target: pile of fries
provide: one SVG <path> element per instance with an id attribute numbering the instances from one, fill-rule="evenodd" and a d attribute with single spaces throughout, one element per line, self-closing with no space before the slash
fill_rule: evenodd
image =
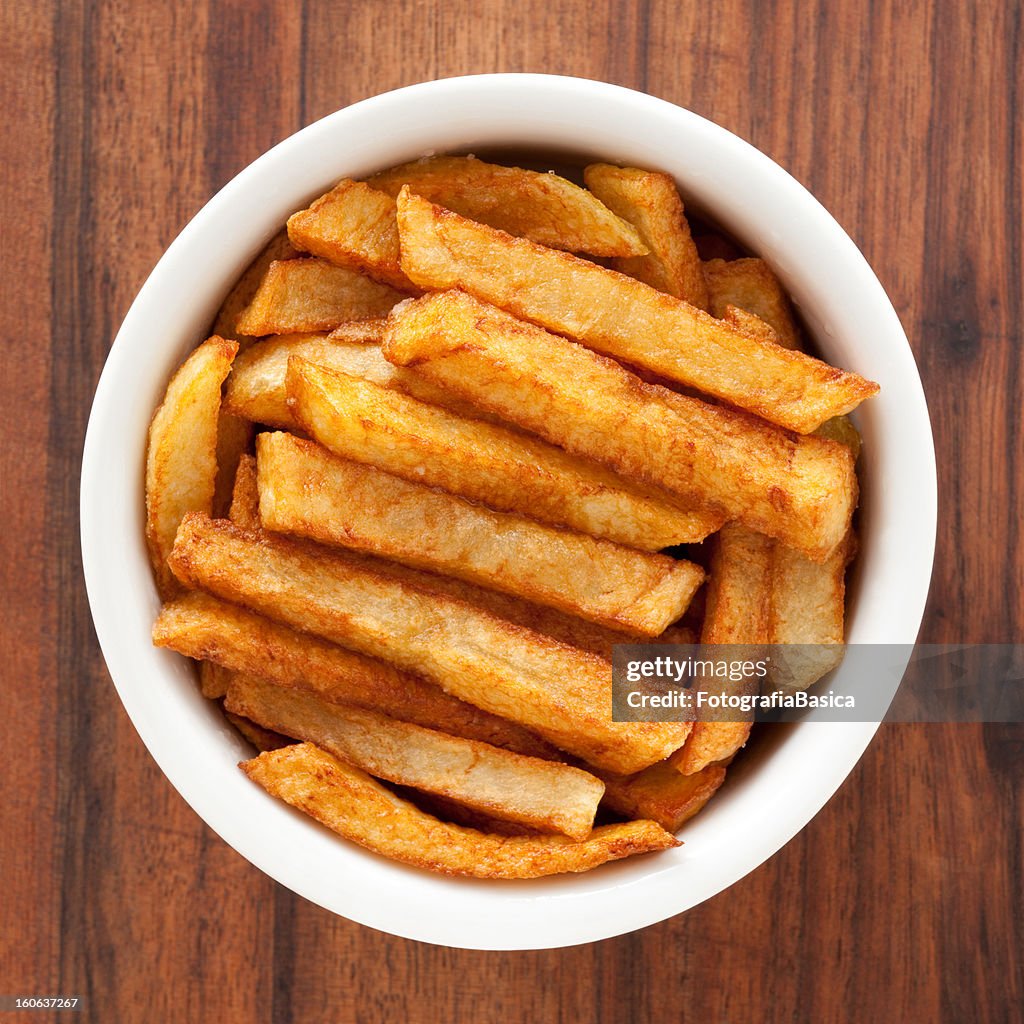
<path id="1" fill-rule="evenodd" d="M 200 686 L 261 753 L 240 766 L 254 782 L 343 836 L 385 856 L 434 871 L 488 878 L 524 878 L 592 868 L 610 860 L 677 846 L 674 833 L 712 797 L 750 731 L 749 723 L 615 722 L 611 716 L 612 645 L 639 641 L 827 645 L 824 655 L 788 665 L 790 687 L 809 686 L 842 659 L 845 571 L 853 554 L 859 436 L 845 416 L 878 386 L 806 355 L 787 297 L 763 261 L 739 256 L 722 237 L 693 238 L 674 181 L 663 173 L 604 165 L 586 167 L 584 188 L 557 176 L 460 157 L 434 157 L 339 185 L 291 218 L 228 295 L 209 338 L 178 369 L 151 424 L 146 477 L 147 541 L 162 604 L 153 642 L 197 660 Z"/>

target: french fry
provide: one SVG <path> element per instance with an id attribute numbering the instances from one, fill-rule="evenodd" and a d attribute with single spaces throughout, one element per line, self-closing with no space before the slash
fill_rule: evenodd
<path id="1" fill-rule="evenodd" d="M 636 280 L 589 262 L 470 221 L 403 190 L 397 199 L 402 268 L 418 286 L 435 289 L 459 288 L 482 300 L 557 333 L 574 337 L 593 349 L 697 389 L 799 433 L 809 433 L 827 419 L 848 412 L 879 389 L 876 384 L 798 352 L 791 352 L 746 334 L 692 306 Z"/>
<path id="2" fill-rule="evenodd" d="M 611 674 L 608 662 L 509 623 L 443 593 L 413 586 L 365 567 L 366 563 L 343 552 L 320 550 L 263 532 L 244 532 L 229 523 L 193 513 L 180 526 L 169 564 L 182 582 L 357 651 L 421 674 L 454 696 L 529 728 L 555 745 L 599 767 L 627 775 L 666 757 L 680 745 L 681 723 L 618 723 L 611 720 Z"/>
<path id="3" fill-rule="evenodd" d="M 222 408 L 218 418 L 217 439 L 217 472 L 212 510 L 214 517 L 221 517 L 227 514 L 232 498 L 239 463 L 252 444 L 254 434 L 252 423 L 244 419 L 231 415 Z"/>
<path id="4" fill-rule="evenodd" d="M 493 816 L 517 822 L 544 832 L 557 832 L 582 840 L 590 833 L 604 785 L 591 774 L 565 764 L 526 757 L 488 744 L 403 722 L 370 710 L 327 704 L 308 692 L 281 688 L 252 677 L 235 678 L 224 703 L 226 708 L 274 731 L 308 741 L 377 778 L 446 797 Z"/>
<path id="5" fill-rule="evenodd" d="M 734 305 L 729 304 L 725 307 L 722 317 L 724 321 L 747 333 L 755 335 L 765 341 L 775 344 L 780 344 L 779 336 L 771 325 L 754 314 Z"/>
<path id="6" fill-rule="evenodd" d="M 822 564 L 811 562 L 801 553 L 778 543 L 773 547 L 772 588 L 769 616 L 769 632 L 772 644 L 794 646 L 772 658 L 768 680 L 778 687 L 791 690 L 806 689 L 840 664 L 845 654 L 845 571 L 855 552 L 856 538 L 851 529 L 840 546 Z M 861 435 L 846 415 L 827 420 L 814 432 L 819 436 L 831 439 L 850 448 L 855 462 L 861 451 Z"/>
<path id="7" fill-rule="evenodd" d="M 228 294 L 218 312 L 210 333 L 229 339 L 239 340 L 240 336 L 236 330 L 237 318 L 244 308 L 249 305 L 271 263 L 295 258 L 298 254 L 288 239 L 287 231 L 283 229 L 274 236 L 254 259 Z"/>
<path id="8" fill-rule="evenodd" d="M 845 609 L 845 580 L 846 568 L 853 551 L 853 538 L 851 534 L 850 543 L 842 545 L 822 565 L 812 563 L 799 553 L 781 545 L 775 545 L 772 568 L 772 588 L 769 615 L 769 633 L 773 644 L 800 645 L 772 659 L 768 678 L 774 685 L 788 689 L 805 689 L 840 664 L 844 657 Z"/>
<path id="9" fill-rule="evenodd" d="M 709 308 L 708 290 L 701 262 L 691 236 L 682 201 L 672 178 L 662 173 L 605 164 L 591 164 L 584 170 L 584 180 L 591 192 L 616 214 L 635 226 L 649 251 L 648 255 L 631 255 L 614 260 L 613 269 L 704 310 Z M 463 214 L 440 198 L 419 193 L 425 197 Z"/>
<path id="10" fill-rule="evenodd" d="M 434 488 L 404 480 L 369 466 L 332 455 L 321 446 L 285 433 L 262 433 L 257 440 L 257 457 L 261 523 L 268 529 L 356 550 L 510 593 L 584 619 L 641 636 L 655 637 L 682 615 L 705 574 L 693 563 L 635 550 L 568 530 L 560 530 L 513 513 L 497 512 Z"/>
<path id="11" fill-rule="evenodd" d="M 436 728 L 530 756 L 549 758 L 558 757 L 555 749 L 521 727 L 452 697 L 417 676 L 323 640 L 296 631 L 253 612 L 200 592 L 187 593 L 163 606 L 153 627 L 153 643 L 191 657 L 206 659 L 229 670 L 259 676 L 283 686 L 309 691 L 328 702 L 356 705 L 428 728 Z"/>
<path id="12" fill-rule="evenodd" d="M 441 576 L 394 563 L 382 563 L 374 559 L 376 569 L 414 586 L 440 591 L 448 596 L 470 604 L 499 618 L 567 645 L 595 655 L 610 663 L 612 659 L 612 649 L 615 644 L 636 643 L 636 637 L 630 634 L 604 627 L 546 606 L 539 605 L 509 594 L 481 587 L 454 577 Z M 674 635 L 674 626 L 662 636 Z"/>
<path id="13" fill-rule="evenodd" d="M 209 699 L 218 700 L 224 697 L 227 692 L 231 677 L 233 673 L 215 662 L 203 660 L 198 663 L 200 690 L 203 696 Z"/>
<path id="14" fill-rule="evenodd" d="M 225 711 L 225 717 L 246 740 L 259 752 L 277 749 L 295 743 L 293 739 L 265 728 L 242 716 Z"/>
<path id="15" fill-rule="evenodd" d="M 227 376 L 238 347 L 237 342 L 214 336 L 195 349 L 170 380 L 164 399 L 150 424 L 146 468 L 146 541 L 159 592 L 165 597 L 179 589 L 165 562 L 179 524 L 187 511 L 212 512 L 217 472 L 217 445 L 222 383 Z"/>
<path id="16" fill-rule="evenodd" d="M 296 248 L 327 260 L 337 265 L 360 271 L 401 291 L 414 294 L 419 291 L 401 270 L 395 199 L 363 183 L 345 179 L 305 210 L 292 214 L 287 225 L 289 238 Z"/>
<path id="17" fill-rule="evenodd" d="M 701 644 L 719 644 L 760 646 L 770 642 L 768 625 L 772 591 L 772 541 L 733 522 L 724 526 L 717 536 L 713 550 L 707 591 L 705 617 L 701 635 Z"/>
<path id="18" fill-rule="evenodd" d="M 714 258 L 703 265 L 710 294 L 710 312 L 717 317 L 724 317 L 729 304 L 754 315 L 772 327 L 780 345 L 793 351 L 801 348 L 799 331 L 796 325 L 788 299 L 775 275 L 763 260 L 755 258 L 744 258 L 728 261 Z"/>
<path id="19" fill-rule="evenodd" d="M 538 835 L 537 830 L 517 823 L 491 816 L 435 794 L 429 794 L 406 787 L 391 786 L 397 796 L 408 801 L 424 813 L 441 820 L 477 830 L 481 832 L 510 836 Z"/>
<path id="20" fill-rule="evenodd" d="M 358 320 L 340 324 L 328 333 L 328 337 L 331 341 L 338 342 L 356 343 L 364 345 L 381 345 L 386 325 L 385 317 Z"/>
<path id="21" fill-rule="evenodd" d="M 852 451 L 855 460 L 859 457 L 862 446 L 862 437 L 848 416 L 840 416 L 827 421 L 814 432 L 819 436 L 824 437 L 846 445 Z"/>
<path id="22" fill-rule="evenodd" d="M 427 403 L 445 406 L 465 416 L 484 415 L 411 370 L 394 366 L 385 359 L 378 344 L 355 340 L 359 328 L 348 328 L 346 340 L 336 331 L 329 336 L 322 334 L 293 335 L 270 338 L 255 344 L 239 357 L 228 381 L 224 400 L 226 409 L 236 416 L 282 429 L 301 429 L 288 403 L 286 375 L 289 357 L 299 356 L 317 365 L 334 369 L 412 396 Z M 376 336 L 377 329 L 374 324 L 369 330 Z"/>
<path id="23" fill-rule="evenodd" d="M 669 832 L 676 832 L 705 806 L 724 781 L 726 769 L 717 765 L 710 765 L 693 774 L 683 775 L 668 761 L 659 763 L 631 776 L 616 776 L 609 773 L 597 773 L 606 786 L 602 804 L 625 817 L 654 820 Z"/>
<path id="24" fill-rule="evenodd" d="M 612 361 L 458 292 L 445 292 L 404 304 L 390 315 L 383 354 L 399 366 L 411 365 L 433 382 L 576 455 L 602 461 L 621 474 L 668 491 L 693 506 L 724 514 L 801 550 L 814 560 L 824 560 L 844 538 L 856 500 L 856 479 L 850 450 L 820 437 L 792 435 L 746 415 L 647 384 Z"/>
<path id="25" fill-rule="evenodd" d="M 646 551 L 657 551 L 676 544 L 699 542 L 721 526 L 722 517 L 706 513 L 688 512 L 617 476 L 598 463 L 574 457 L 551 445 L 500 426 L 466 418 L 366 380 L 291 357 L 286 384 L 293 416 L 306 432 L 338 456 L 363 462 L 395 475 L 474 500 L 500 511 L 513 512 Z"/>
<path id="26" fill-rule="evenodd" d="M 726 644 L 731 646 L 731 657 L 739 657 L 738 645 L 748 649 L 742 660 L 755 661 L 763 655 L 763 646 L 770 642 L 769 620 L 772 597 L 772 571 L 774 542 L 737 524 L 728 524 L 719 532 L 713 552 L 706 598 L 706 611 L 701 637 L 702 645 Z M 685 775 L 693 775 L 711 764 L 731 757 L 747 741 L 752 723 L 741 721 L 697 721 L 683 746 L 670 760 L 673 766 Z"/>
<path id="27" fill-rule="evenodd" d="M 234 524 L 244 529 L 255 529 L 261 526 L 259 515 L 259 493 L 258 489 L 256 460 L 254 456 L 243 455 L 238 464 L 229 513 L 229 517 Z"/>
<path id="28" fill-rule="evenodd" d="M 405 184 L 411 191 L 471 219 L 556 249 L 607 257 L 643 255 L 647 247 L 628 217 L 615 213 L 596 196 L 554 174 L 492 164 L 471 157 L 434 156 L 386 170 L 368 179 L 367 184 L 395 198 Z"/>
<path id="29" fill-rule="evenodd" d="M 560 873 L 585 871 L 617 858 L 679 846 L 673 837 L 654 822 L 643 821 L 598 827 L 580 843 L 563 836 L 495 836 L 441 821 L 422 812 L 381 785 L 365 773 L 336 759 L 313 745 L 303 743 L 268 752 L 240 765 L 244 772 L 269 793 L 294 806 L 346 838 L 380 854 L 425 869 L 480 878 L 532 878 Z"/>
<path id="30" fill-rule="evenodd" d="M 236 328 L 241 335 L 259 336 L 330 330 L 349 321 L 381 317 L 406 296 L 387 285 L 377 282 L 357 271 L 316 258 L 300 258 L 271 264 L 250 304 L 240 314 Z"/>

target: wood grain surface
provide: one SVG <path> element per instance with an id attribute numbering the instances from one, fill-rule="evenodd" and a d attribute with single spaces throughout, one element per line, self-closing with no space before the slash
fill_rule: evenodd
<path id="1" fill-rule="evenodd" d="M 261 152 L 307 123 L 355 100 L 415 81 L 466 73 L 533 70 L 603 79 L 649 92 L 695 110 L 758 145 L 816 193 L 865 252 L 906 325 L 928 393 L 938 449 L 941 503 L 937 566 L 922 639 L 935 642 L 1020 640 L 1024 631 L 1020 538 L 1022 302 L 1022 15 L 1019 3 L 723 1 L 715 4 L 537 0 L 254 3 L 238 0 L 6 2 L 1 18 L 4 173 L 0 179 L 4 263 L 0 554 L 4 764 L 0 850 L 0 995 L 80 994 L 95 1021 L 367 1022 L 898 1021 L 1011 1021 L 1024 1019 L 1022 866 L 1024 731 L 1020 726 L 885 726 L 839 794 L 783 852 L 726 892 L 683 915 L 630 936 L 560 951 L 499 954 L 436 948 L 384 935 L 321 911 L 264 877 L 208 830 L 167 783 L 139 741 L 111 686 L 93 633 L 81 575 L 77 506 L 80 451 L 93 390 L 116 329 L 157 258 L 204 201 Z"/>

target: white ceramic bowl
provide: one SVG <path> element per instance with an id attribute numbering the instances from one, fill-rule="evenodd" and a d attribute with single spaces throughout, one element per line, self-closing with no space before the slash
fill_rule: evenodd
<path id="1" fill-rule="evenodd" d="M 171 371 L 202 336 L 227 289 L 287 216 L 345 176 L 356 177 L 427 153 L 495 148 L 571 151 L 578 156 L 661 169 L 675 175 L 687 200 L 771 263 L 794 298 L 826 359 L 880 382 L 882 391 L 857 416 L 864 439 L 862 545 L 850 602 L 850 642 L 913 643 L 918 630 L 930 581 L 937 509 L 934 452 L 925 400 L 909 345 L 886 294 L 853 242 L 814 198 L 770 159 L 720 127 L 671 104 L 611 85 L 548 75 L 495 75 L 437 81 L 378 96 L 332 114 L 281 143 L 239 174 L 196 215 L 160 260 L 131 308 L 110 353 L 96 393 L 85 446 L 81 492 L 83 564 L 95 625 L 111 677 L 139 734 L 168 779 L 211 828 L 261 870 L 311 901 L 351 919 L 400 936 L 459 947 L 509 949 L 555 947 L 614 936 L 668 918 L 718 893 L 764 862 L 810 820 L 849 774 L 874 734 L 876 725 L 801 724 L 744 753 L 722 793 L 683 831 L 684 847 L 613 864 L 584 875 L 508 883 L 450 879 L 395 864 L 344 841 L 264 793 L 236 769 L 247 748 L 199 692 L 186 659 L 150 645 L 150 626 L 159 606 L 143 542 L 143 466 L 147 426 Z"/>

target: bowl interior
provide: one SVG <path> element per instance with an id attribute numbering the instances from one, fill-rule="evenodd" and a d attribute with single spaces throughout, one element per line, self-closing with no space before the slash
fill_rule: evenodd
<path id="1" fill-rule="evenodd" d="M 318 122 L 277 146 L 236 177 L 185 227 L 146 282 L 115 341 L 96 394 L 86 444 L 81 488 L 83 561 L 95 624 L 112 679 L 140 735 L 168 778 L 211 827 L 255 865 L 308 899 L 351 919 L 403 936 L 455 946 L 514 949 L 566 945 L 619 934 L 671 916 L 722 890 L 764 861 L 810 820 L 849 773 L 874 733 L 876 724 L 806 724 L 773 731 L 740 758 L 721 794 L 682 832 L 683 848 L 613 864 L 584 875 L 506 884 L 443 878 L 393 864 L 346 843 L 250 784 L 235 765 L 251 751 L 198 691 L 186 660 L 150 646 L 150 627 L 159 607 L 143 544 L 143 466 L 147 426 L 172 370 L 201 338 L 228 288 L 288 215 L 336 183 L 432 152 L 541 151 L 655 168 L 674 174 L 686 201 L 772 265 L 791 294 L 823 357 L 880 382 L 882 389 L 855 417 L 864 438 L 861 552 L 849 599 L 849 642 L 910 643 L 916 638 L 930 577 L 935 527 L 934 453 L 925 401 L 909 346 L 887 297 L 856 247 L 817 201 L 772 161 L 729 133 L 681 108 L 624 89 L 583 80 L 529 75 L 499 75 L 426 83 L 356 104 Z M 839 668 L 834 686 L 852 685 Z"/>

